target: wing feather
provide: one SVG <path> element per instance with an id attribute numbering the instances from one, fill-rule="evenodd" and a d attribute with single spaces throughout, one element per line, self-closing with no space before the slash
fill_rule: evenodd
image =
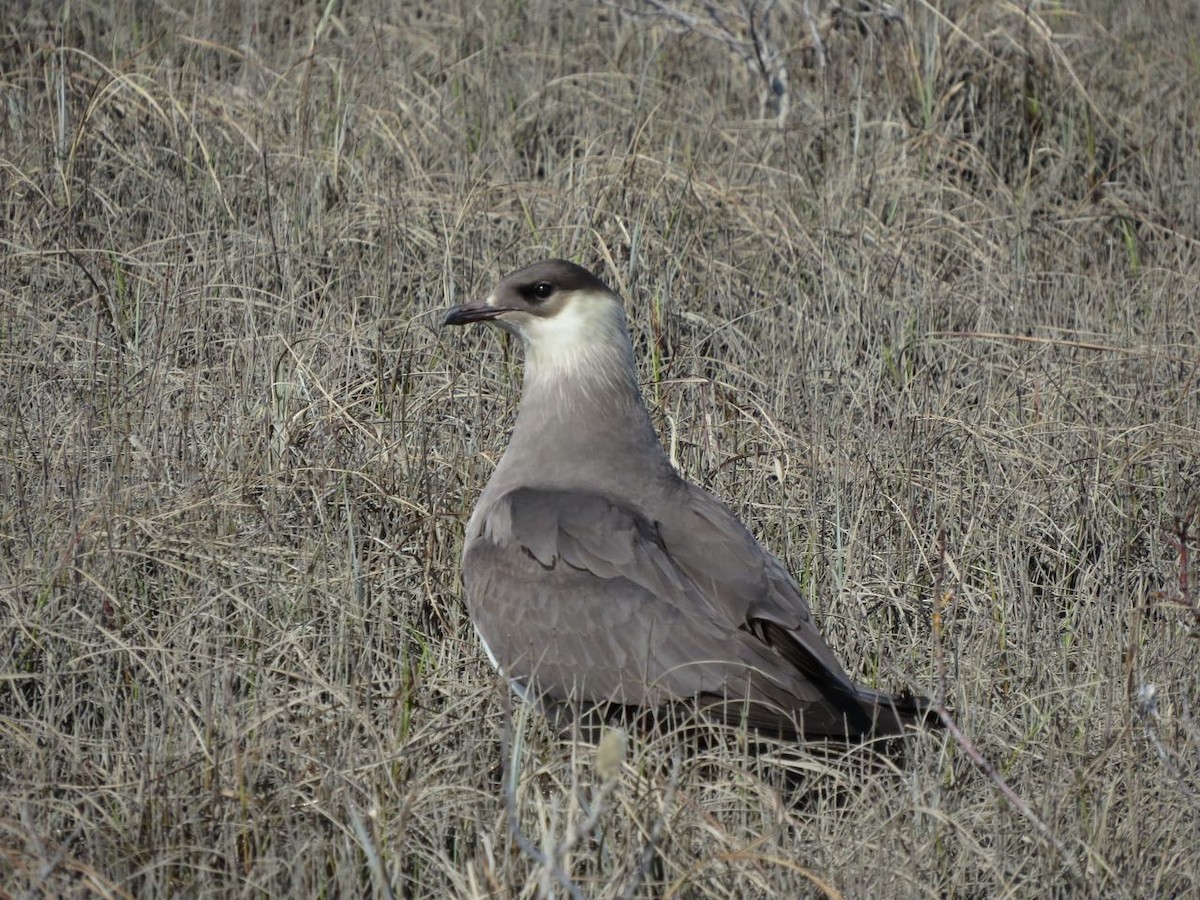
<path id="1" fill-rule="evenodd" d="M 807 731 L 859 730 L 864 713 L 850 681 L 813 626 L 808 606 L 780 563 L 762 548 L 722 503 L 687 484 L 693 495 L 674 505 L 681 518 L 657 520 L 609 497 L 581 491 L 518 488 L 480 507 L 464 552 L 464 576 L 467 598 L 477 628 L 504 675 L 550 698 L 651 706 L 702 697 L 739 701 L 750 724 L 778 727 L 800 715 Z"/>
<path id="2" fill-rule="evenodd" d="M 780 561 L 761 546 L 727 506 L 700 487 L 686 482 L 687 501 L 671 505 L 681 518 L 664 521 L 660 526 L 676 564 L 695 583 L 702 586 L 722 606 L 724 615 L 740 627 L 749 628 L 766 643 L 778 650 L 809 679 L 823 679 L 852 691 L 852 682 L 814 625 L 810 608 L 799 588 Z"/>

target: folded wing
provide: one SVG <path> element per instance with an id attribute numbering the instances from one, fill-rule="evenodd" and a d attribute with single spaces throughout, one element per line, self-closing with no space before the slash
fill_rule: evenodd
<path id="1" fill-rule="evenodd" d="M 682 511 L 674 521 L 654 521 L 630 506 L 601 495 L 578 491 L 519 488 L 494 499 L 477 517 L 464 554 L 464 580 L 472 616 L 489 652 L 507 677 L 552 700 L 651 707 L 695 699 L 710 705 L 719 702 L 755 727 L 791 734 L 862 735 L 879 725 L 892 725 L 872 705 L 882 698 L 854 687 L 812 624 L 809 609 L 782 565 L 759 545 L 725 506 L 697 487 L 684 485 L 693 495 L 671 506 Z"/>

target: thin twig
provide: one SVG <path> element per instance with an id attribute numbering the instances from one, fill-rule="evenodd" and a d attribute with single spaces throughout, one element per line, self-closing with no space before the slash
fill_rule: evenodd
<path id="1" fill-rule="evenodd" d="M 1192 595 L 1189 576 L 1191 562 L 1190 549 L 1194 540 L 1191 535 L 1191 528 L 1200 513 L 1197 508 L 1191 508 L 1173 519 L 1169 537 L 1163 540 L 1176 551 L 1178 559 L 1178 603 L 1191 612 L 1193 628 L 1200 629 L 1200 603 Z"/>
<path id="2" fill-rule="evenodd" d="M 775 46 L 771 36 L 770 17 L 777 0 L 768 0 L 764 3 L 740 0 L 738 12 L 732 13 L 711 0 L 703 0 L 701 5 L 707 16 L 707 20 L 684 10 L 665 0 L 642 0 L 644 12 L 619 5 L 624 12 L 637 17 L 652 18 L 667 23 L 677 34 L 695 34 L 720 43 L 741 60 L 754 77 L 763 83 L 762 107 L 774 104 L 776 123 L 783 126 L 789 109 L 787 64 L 782 52 Z M 807 16 L 816 43 L 818 63 L 824 64 L 824 50 L 819 41 L 819 31 Z M 746 38 L 738 33 L 738 23 L 745 30 Z"/>
<path id="3" fill-rule="evenodd" d="M 1159 720 L 1156 696 L 1157 688 L 1152 683 L 1140 686 L 1133 700 L 1134 715 L 1142 725 L 1144 733 L 1154 749 L 1163 766 L 1185 796 L 1194 802 L 1200 801 L 1200 793 L 1188 783 L 1186 776 L 1175 763 L 1166 747 L 1159 738 L 1156 726 Z"/>
<path id="4" fill-rule="evenodd" d="M 939 529 L 937 540 L 939 564 L 935 580 L 935 606 L 932 625 L 937 683 L 935 701 L 935 710 L 944 727 L 975 767 L 991 781 L 1003 798 L 1031 824 L 1039 835 L 1053 848 L 1072 875 L 1082 880 L 1078 865 L 1066 846 L 1038 816 L 1024 799 L 1015 791 L 966 734 L 961 731 L 946 704 L 946 674 L 942 636 L 944 624 L 942 612 L 954 599 L 954 590 L 943 590 L 943 577 L 946 555 L 944 529 Z"/>
<path id="5" fill-rule="evenodd" d="M 387 900 L 392 900 L 395 896 L 391 885 L 386 875 L 380 856 L 361 816 L 348 797 L 345 804 L 352 828 L 358 840 L 360 847 L 367 858 L 369 869 L 381 895 Z"/>
<path id="6" fill-rule="evenodd" d="M 631 898 L 636 894 L 637 890 L 650 874 L 659 855 L 659 848 L 678 786 L 683 756 L 677 748 L 672 758 L 672 766 L 661 808 L 639 856 L 639 862 L 623 894 L 623 898 Z"/>
<path id="7" fill-rule="evenodd" d="M 514 734 L 512 716 L 512 700 L 509 691 L 504 691 L 503 720 L 501 730 L 501 752 L 503 767 L 503 794 L 507 824 L 520 850 L 538 865 L 543 867 L 574 900 L 585 900 L 583 892 L 558 865 L 555 859 L 544 852 L 525 836 L 521 829 L 517 810 L 516 787 L 518 780 L 518 770 L 517 757 L 519 748 L 514 746 Z"/>

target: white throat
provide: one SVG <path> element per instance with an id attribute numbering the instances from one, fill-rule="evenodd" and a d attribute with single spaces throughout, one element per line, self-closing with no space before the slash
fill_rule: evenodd
<path id="1" fill-rule="evenodd" d="M 525 397 L 532 393 L 555 406 L 625 400 L 632 394 L 640 401 L 637 385 L 637 374 L 622 307 L 611 295 L 594 296 L 580 292 L 571 297 L 555 315 L 543 317 L 529 316 L 521 322 L 518 331 L 525 347 Z"/>

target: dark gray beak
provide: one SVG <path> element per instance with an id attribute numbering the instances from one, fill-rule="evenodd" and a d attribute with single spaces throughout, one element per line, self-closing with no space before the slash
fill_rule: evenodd
<path id="1" fill-rule="evenodd" d="M 444 315 L 442 322 L 442 326 L 453 325 L 462 325 L 482 321 L 488 321 L 509 310 L 503 307 L 494 307 L 479 303 L 456 305 L 448 309 Z"/>

